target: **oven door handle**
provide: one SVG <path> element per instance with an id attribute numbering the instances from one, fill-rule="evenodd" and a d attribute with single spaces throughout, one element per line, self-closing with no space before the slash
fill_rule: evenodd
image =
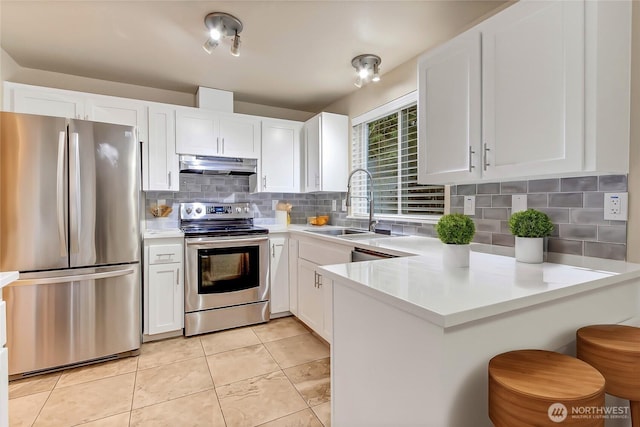
<path id="1" fill-rule="evenodd" d="M 186 238 L 185 242 L 187 246 L 202 246 L 206 245 L 225 246 L 231 243 L 241 243 L 245 245 L 256 243 L 260 244 L 269 240 L 268 236 L 263 237 L 241 237 L 219 238 L 202 237 L 202 238 L 194 237 L 196 238 Z"/>

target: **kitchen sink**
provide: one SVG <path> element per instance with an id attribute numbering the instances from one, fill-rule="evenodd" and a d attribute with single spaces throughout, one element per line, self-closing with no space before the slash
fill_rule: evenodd
<path id="1" fill-rule="evenodd" d="M 375 233 L 366 230 L 358 229 L 347 228 L 345 229 L 308 229 L 304 230 L 307 231 L 318 234 L 325 235 L 340 237 L 356 236 L 365 235 L 374 235 Z"/>

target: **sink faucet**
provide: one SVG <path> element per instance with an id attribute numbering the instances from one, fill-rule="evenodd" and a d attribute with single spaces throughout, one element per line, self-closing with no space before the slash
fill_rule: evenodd
<path id="1" fill-rule="evenodd" d="M 350 173 L 348 180 L 346 202 L 347 207 L 351 206 L 351 198 L 363 198 L 368 200 L 369 204 L 369 223 L 368 227 L 369 231 L 375 231 L 375 226 L 377 222 L 373 219 L 374 209 L 373 179 L 371 173 L 365 169 L 361 168 L 357 168 Z M 369 187 L 368 196 L 351 196 L 351 180 L 353 175 L 358 172 L 363 172 L 367 175 L 369 183 Z"/>

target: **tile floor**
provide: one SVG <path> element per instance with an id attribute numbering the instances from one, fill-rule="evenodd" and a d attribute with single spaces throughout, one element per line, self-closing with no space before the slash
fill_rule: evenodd
<path id="1" fill-rule="evenodd" d="M 330 377 L 329 348 L 292 316 L 260 325 L 187 338 L 183 337 L 144 344 L 138 356 L 10 382 L 10 426 L 73 426 L 77 425 L 97 427 L 143 426 L 282 427 L 328 427 L 330 423 Z"/>

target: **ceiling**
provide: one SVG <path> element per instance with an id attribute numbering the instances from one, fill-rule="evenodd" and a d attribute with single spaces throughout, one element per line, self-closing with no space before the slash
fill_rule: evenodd
<path id="1" fill-rule="evenodd" d="M 382 75 L 459 32 L 475 20 L 500 8 L 505 1 L 459 0 L 398 1 L 128 1 L 121 0 L 101 1 L 84 0 L 59 1 L 1 0 L 0 5 L 0 45 L 20 66 L 106 80 L 177 91 L 194 94 L 198 86 L 234 91 L 235 100 L 311 112 L 315 112 L 356 90 L 351 59 L 358 54 L 371 53 L 383 58 L 380 70 Z M 208 36 L 203 17 L 213 11 L 232 13 L 244 23 L 240 57 L 230 56 L 228 45 L 220 45 L 210 56 L 201 48 Z"/>

